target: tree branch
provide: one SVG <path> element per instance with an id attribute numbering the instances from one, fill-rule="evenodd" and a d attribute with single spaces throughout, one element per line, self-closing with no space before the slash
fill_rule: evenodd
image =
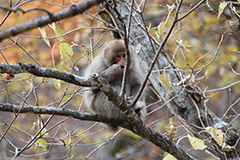
<path id="1" fill-rule="evenodd" d="M 177 23 L 185 17 L 178 19 L 177 15 L 181 6 L 181 1 L 176 1 L 177 8 L 175 14 L 175 16 L 172 21 L 172 26 L 168 30 L 164 40 L 158 45 L 153 43 L 155 42 L 149 34 L 149 31 L 145 24 L 144 20 L 137 10 L 133 12 L 133 19 L 131 25 L 130 41 L 145 47 L 140 48 L 144 52 L 139 52 L 140 56 L 143 60 L 143 64 L 148 67 L 144 68 L 149 71 L 147 75 L 150 75 L 150 80 L 153 86 L 159 94 L 161 98 L 166 105 L 181 123 L 186 126 L 188 126 L 192 133 L 198 133 L 203 130 L 208 126 L 213 126 L 218 129 L 220 129 L 224 132 L 230 127 L 229 124 L 223 121 L 215 115 L 205 111 L 204 101 L 200 100 L 198 101 L 194 99 L 195 95 L 191 95 L 193 94 L 187 90 L 185 85 L 177 85 L 181 79 L 181 68 L 176 66 L 169 60 L 168 56 L 165 52 L 161 52 L 164 46 L 164 44 L 169 38 L 171 32 L 173 28 Z M 130 11 L 129 1 L 125 1 L 123 4 L 122 1 L 116 0 L 116 4 L 107 8 L 113 17 L 121 17 L 125 24 L 127 24 Z M 172 86 L 172 91 L 170 95 L 164 87 L 162 83 L 157 77 L 161 74 L 161 70 L 168 74 L 170 79 L 170 82 Z M 233 152 L 225 152 L 229 158 L 233 154 L 238 155 L 240 142 L 236 136 L 231 136 L 228 132 L 224 137 L 229 137 L 229 141 L 227 138 L 223 141 L 232 146 L 232 142 L 236 142 L 237 154 Z M 147 134 L 147 128 L 145 128 L 134 124 L 137 131 L 139 133 L 141 129 L 145 130 Z M 183 159 L 184 158 L 176 157 L 176 153 L 171 153 L 168 148 L 161 148 L 174 156 L 179 159 Z M 198 7 L 205 1 L 203 0 L 193 7 L 194 11 Z M 217 148 L 217 144 L 213 146 L 209 145 L 209 150 L 215 151 L 215 147 Z M 239 135 L 239 132 L 234 129 L 237 128 L 233 126 L 233 135 Z M 153 56 L 156 56 L 157 64 L 155 62 L 151 64 L 150 61 L 154 59 Z M 188 15 L 193 11 L 191 10 L 185 14 Z M 154 70 L 160 72 L 151 72 Z M 165 69 L 170 69 L 168 70 L 165 72 Z M 197 96 L 201 97 L 201 95 L 196 95 Z M 160 146 L 153 142 L 155 145 Z M 115 8 L 117 9 L 115 14 Z M 122 15 L 118 15 L 119 12 Z M 158 52 L 160 54 L 158 57 Z M 155 64 L 153 69 L 153 64 Z M 193 90 L 195 88 L 190 88 Z M 140 135 L 143 137 L 145 135 Z M 218 148 L 220 150 L 222 148 Z"/>
<path id="2" fill-rule="evenodd" d="M 104 117 L 99 116 L 95 114 L 91 114 L 74 111 L 69 109 L 65 109 L 54 107 L 36 107 L 24 105 L 25 106 L 20 106 L 9 104 L 4 104 L 0 103 L 0 111 L 16 112 L 23 113 L 29 112 L 33 113 L 44 114 L 51 114 L 63 116 L 70 116 L 78 119 L 85 120 L 95 121 L 107 123 L 115 123 L 120 126 L 128 129 L 139 135 L 144 138 L 150 140 L 154 144 L 178 158 L 181 159 L 193 159 L 190 155 L 185 152 L 182 148 L 173 142 L 171 138 L 164 134 L 161 134 L 153 129 L 144 125 L 142 121 L 138 117 L 136 113 L 131 109 L 127 109 L 125 100 L 118 95 L 111 87 L 106 80 L 99 75 L 98 74 L 94 74 L 88 78 L 81 77 L 76 75 L 65 72 L 59 71 L 55 69 L 47 68 L 40 67 L 34 64 L 17 63 L 13 64 L 8 64 L 0 63 L 0 73 L 16 74 L 19 73 L 30 73 L 37 76 L 42 77 L 54 78 L 62 80 L 66 82 L 82 86 L 91 87 L 95 86 L 99 87 L 114 104 L 117 107 L 124 113 L 128 116 L 129 121 L 119 122 L 116 120 L 113 121 Z"/>
<path id="3" fill-rule="evenodd" d="M 79 111 L 69 109 L 54 107 L 37 106 L 21 105 L 16 105 L 8 103 L 4 104 L 5 103 L 0 103 L 0 111 L 8 112 L 12 112 L 16 113 L 17 112 L 22 113 L 26 113 L 45 114 L 52 114 L 60 116 L 64 116 L 68 117 L 68 116 L 72 117 L 76 119 L 83 120 L 94 121 L 107 123 L 111 123 L 114 121 L 109 119 L 108 119 L 105 117 L 92 113 L 79 112 Z"/>
<path id="4" fill-rule="evenodd" d="M 17 35 L 25 31 L 31 30 L 31 29 L 44 26 L 60 20 L 75 16 L 75 15 L 80 14 L 81 14 L 87 10 L 88 9 L 104 1 L 105 0 L 86 0 L 82 2 L 80 2 L 77 4 L 71 5 L 71 7 L 49 15 L 50 13 L 47 15 L 39 17 L 36 18 L 26 22 L 6 29 L 1 31 L 0 34 L 0 42 L 5 39 L 9 37 Z"/>
<path id="5" fill-rule="evenodd" d="M 101 84 L 95 80 L 91 79 L 91 77 L 88 79 L 84 77 L 81 77 L 77 75 L 61 71 L 55 69 L 49 68 L 40 67 L 34 64 L 28 63 L 21 63 L 17 62 L 19 63 L 11 64 L 0 63 L 0 73 L 16 74 L 23 73 L 30 73 L 36 76 L 40 77 L 53 78 L 57 79 L 62 80 L 69 83 L 81 86 L 89 87 L 100 86 Z"/>

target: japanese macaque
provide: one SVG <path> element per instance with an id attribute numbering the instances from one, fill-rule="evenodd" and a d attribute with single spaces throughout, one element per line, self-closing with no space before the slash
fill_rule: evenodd
<path id="1" fill-rule="evenodd" d="M 117 93 L 120 94 L 122 82 L 126 59 L 126 52 L 125 45 L 123 40 L 113 40 L 106 44 L 106 45 L 100 53 L 95 57 L 90 65 L 86 68 L 85 75 L 87 77 L 94 73 L 98 73 L 107 80 Z M 124 120 L 125 118 L 123 114 L 112 102 L 108 100 L 107 96 L 97 87 L 93 87 L 86 91 L 84 95 L 85 100 L 85 104 L 89 107 L 96 113 L 105 117 L 113 119 Z M 129 66 L 126 81 L 126 92 L 124 96 L 128 103 L 130 103 L 139 90 L 142 82 L 144 79 L 144 74 L 140 66 L 140 62 L 136 54 L 133 46 L 129 46 L 130 58 Z M 145 119 L 146 109 L 145 99 L 143 94 L 140 98 L 136 104 L 133 109 L 143 121 Z M 110 130 L 116 131 L 119 128 L 115 125 L 108 125 Z"/>

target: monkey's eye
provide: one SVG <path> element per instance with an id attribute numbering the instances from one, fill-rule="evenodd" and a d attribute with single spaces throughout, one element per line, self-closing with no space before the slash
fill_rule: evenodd
<path id="1" fill-rule="evenodd" d="M 108 0 L 107 2 L 110 6 L 113 2 L 112 0 Z"/>
<path id="2" fill-rule="evenodd" d="M 126 54 L 123 54 L 123 57 L 126 57 Z"/>

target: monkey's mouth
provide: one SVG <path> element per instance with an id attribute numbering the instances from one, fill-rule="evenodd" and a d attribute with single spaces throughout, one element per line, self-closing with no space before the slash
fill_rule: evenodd
<path id="1" fill-rule="evenodd" d="M 124 70 L 124 66 L 121 66 L 121 72 L 125 71 Z"/>

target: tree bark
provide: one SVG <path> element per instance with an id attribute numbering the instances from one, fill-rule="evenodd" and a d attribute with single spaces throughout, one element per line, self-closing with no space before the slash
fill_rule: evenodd
<path id="1" fill-rule="evenodd" d="M 164 45 L 169 37 L 173 28 L 178 21 L 184 19 L 185 16 L 178 18 L 177 14 L 181 6 L 181 0 L 178 5 L 176 11 L 172 24 L 167 33 L 164 40 L 163 39 L 160 45 L 155 43 L 149 34 L 143 18 L 140 13 L 141 11 L 136 12 L 131 6 L 131 4 L 128 0 L 126 4 L 120 1 L 116 1 L 116 3 L 110 4 L 106 4 L 105 7 L 111 15 L 110 17 L 118 17 L 111 21 L 116 21 L 112 24 L 117 24 L 116 28 L 119 28 L 126 32 L 125 35 L 117 36 L 116 38 L 122 37 L 129 40 L 136 45 L 137 44 L 142 46 L 139 55 L 143 61 L 145 69 L 149 72 L 156 70 L 160 72 L 152 72 L 149 77 L 149 78 L 155 89 L 171 111 L 182 124 L 189 127 L 190 130 L 196 137 L 200 131 L 205 131 L 206 127 L 210 126 L 223 131 L 225 137 L 224 141 L 227 145 L 236 147 L 231 151 L 225 151 L 213 140 L 214 145 L 209 143 L 209 150 L 222 159 L 228 158 L 231 159 L 237 159 L 240 152 L 239 130 L 234 126 L 230 125 L 222 120 L 222 119 L 211 113 L 205 111 L 204 100 L 201 94 L 192 94 L 195 92 L 195 88 L 190 87 L 181 83 L 182 79 L 187 77 L 181 77 L 182 73 L 185 73 L 179 67 L 175 66 L 169 61 L 168 56 L 163 50 Z M 157 77 L 165 71 L 168 70 L 165 73 L 169 75 L 172 87 L 172 93 L 169 93 L 163 86 L 161 82 Z M 201 1 L 192 8 L 195 9 L 205 1 Z M 212 137 L 205 133 L 205 138 Z M 157 58 L 155 62 L 151 59 Z M 105 20 L 109 22 L 104 15 Z M 151 67 L 152 63 L 154 64 L 152 69 Z M 127 34 L 130 37 L 126 37 Z M 191 89 L 191 92 L 187 91 Z"/>
<path id="2" fill-rule="evenodd" d="M 84 0 L 86 1 L 79 2 L 79 3 L 75 5 L 71 5 L 71 7 L 60 11 L 55 13 L 48 12 L 46 9 L 46 11 L 48 15 L 42 16 L 26 22 L 15 26 L 13 26 L 1 31 L 0 34 L 0 42 L 5 39 L 12 36 L 15 36 L 25 31 L 31 30 L 31 29 L 39 27 L 42 27 L 57 21 L 71 17 L 72 17 L 78 14 L 82 14 L 84 12 L 88 9 L 104 1 L 105 0 Z"/>

